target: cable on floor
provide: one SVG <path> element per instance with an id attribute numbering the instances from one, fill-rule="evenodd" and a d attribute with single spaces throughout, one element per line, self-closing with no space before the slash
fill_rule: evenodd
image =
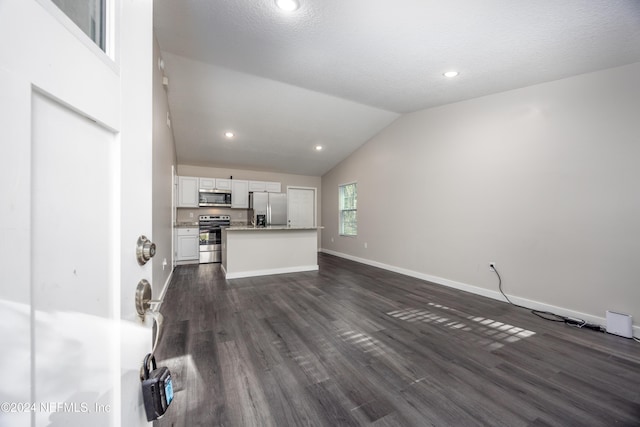
<path id="1" fill-rule="evenodd" d="M 528 310 L 534 315 L 548 321 L 559 322 L 567 324 L 569 326 L 594 330 L 600 332 L 606 332 L 606 330 L 603 326 L 586 322 L 585 320 L 559 315 L 548 311 L 536 310 L 528 307 L 513 303 L 505 293 L 502 288 L 502 278 L 494 264 L 492 267 L 499 280 L 498 287 L 500 292 L 508 303 L 516 307 Z M 638 342 L 639 340 L 634 337 Z"/>

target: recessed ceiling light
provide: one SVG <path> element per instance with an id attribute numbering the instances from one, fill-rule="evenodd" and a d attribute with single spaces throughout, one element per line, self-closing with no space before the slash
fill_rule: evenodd
<path id="1" fill-rule="evenodd" d="M 276 0 L 276 5 L 282 10 L 289 12 L 297 10 L 299 6 L 299 4 L 297 0 Z"/>
<path id="2" fill-rule="evenodd" d="M 453 71 L 448 71 L 444 73 L 443 72 L 443 76 L 448 77 L 446 78 L 451 78 L 455 77 L 459 75 L 459 73 L 460 72 L 456 71 L 451 70 Z"/>
<path id="3" fill-rule="evenodd" d="M 317 151 L 321 151 L 325 148 L 321 145 L 317 145 L 313 148 Z"/>
<path id="4" fill-rule="evenodd" d="M 228 131 L 224 133 L 224 136 L 228 138 L 232 138 L 236 135 L 233 132 L 229 131 Z"/>

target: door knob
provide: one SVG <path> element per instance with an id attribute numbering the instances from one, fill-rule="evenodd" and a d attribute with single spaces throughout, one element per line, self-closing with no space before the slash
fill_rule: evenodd
<path id="1" fill-rule="evenodd" d="M 159 312 L 158 307 L 162 302 L 162 300 L 152 300 L 152 288 L 150 283 L 146 279 L 142 279 L 138 284 L 136 289 L 135 302 L 136 310 L 142 321 L 144 321 L 147 313 L 148 314 L 152 315 L 156 324 L 155 338 L 151 353 L 154 354 L 158 344 L 162 332 L 163 318 L 162 314 Z"/>
<path id="2" fill-rule="evenodd" d="M 136 252 L 137 260 L 140 265 L 144 265 L 148 261 L 155 255 L 156 251 L 156 245 L 149 240 L 146 236 L 143 235 L 139 237 L 137 243 Z"/>

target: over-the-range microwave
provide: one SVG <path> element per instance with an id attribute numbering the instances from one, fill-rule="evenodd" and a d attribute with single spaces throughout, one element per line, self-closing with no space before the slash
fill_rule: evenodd
<path id="1" fill-rule="evenodd" d="M 206 190 L 200 189 L 199 194 L 199 207 L 231 207 L 231 192 L 223 190 Z"/>

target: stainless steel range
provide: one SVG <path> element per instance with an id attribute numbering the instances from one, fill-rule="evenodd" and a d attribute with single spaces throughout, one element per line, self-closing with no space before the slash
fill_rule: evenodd
<path id="1" fill-rule="evenodd" d="M 200 258 L 199 256 L 200 263 L 221 263 L 221 227 L 230 225 L 230 215 L 201 215 L 199 218 L 199 226 Z"/>

